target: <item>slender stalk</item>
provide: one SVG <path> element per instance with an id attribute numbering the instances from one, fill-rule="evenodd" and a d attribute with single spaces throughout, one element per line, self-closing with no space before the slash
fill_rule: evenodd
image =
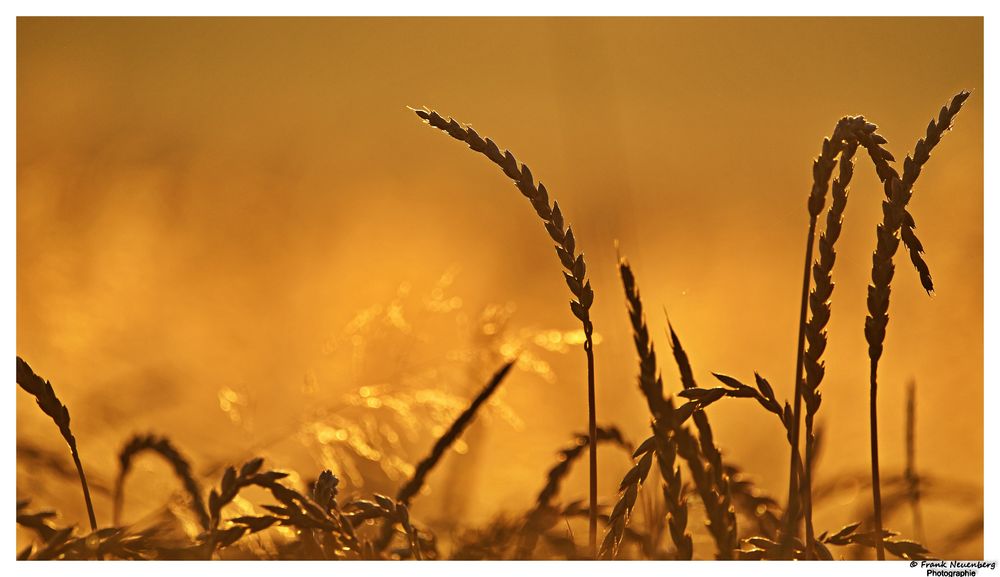
<path id="1" fill-rule="evenodd" d="M 871 360 L 870 398 L 870 409 L 871 461 L 872 465 L 871 470 L 873 493 L 873 499 L 877 560 L 885 560 L 884 544 L 881 537 L 883 529 L 879 461 L 877 414 L 877 360 Z"/>
<path id="2" fill-rule="evenodd" d="M 588 447 L 590 472 L 589 479 L 590 513 L 589 518 L 589 544 L 592 558 L 597 559 L 597 509 L 596 505 L 598 492 L 597 471 L 597 442 L 590 442 Z M 586 351 L 588 370 L 588 387 L 589 439 L 597 440 L 596 407 L 593 344 L 591 332 L 587 332 L 584 346 Z"/>
<path id="3" fill-rule="evenodd" d="M 920 478 L 917 472 L 915 450 L 915 423 L 916 417 L 915 382 L 911 381 L 907 389 L 905 446 L 906 450 L 906 459 L 904 475 L 907 485 L 913 520 L 913 530 L 919 540 L 924 543 L 925 539 L 920 502 Z"/>
<path id="4" fill-rule="evenodd" d="M 75 441 L 70 446 L 72 455 L 79 477 L 84 495 L 90 526 L 92 531 L 96 531 L 97 527 L 96 518 L 86 477 L 78 452 Z"/>

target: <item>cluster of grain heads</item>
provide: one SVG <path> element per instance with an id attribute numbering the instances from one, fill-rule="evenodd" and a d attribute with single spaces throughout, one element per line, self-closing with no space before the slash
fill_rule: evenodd
<path id="1" fill-rule="evenodd" d="M 151 452 L 157 454 L 169 463 L 186 490 L 190 499 L 190 505 L 203 529 L 208 529 L 210 525 L 210 520 L 201 495 L 201 487 L 192 474 L 189 462 L 173 445 L 168 438 L 151 435 L 136 435 L 127 441 L 119 454 L 119 474 L 116 481 L 113 496 L 113 525 L 119 525 L 124 498 L 124 482 L 132 466 L 133 460 L 140 454 L 144 452 Z"/>
<path id="2" fill-rule="evenodd" d="M 683 423 L 702 406 L 699 402 L 693 401 L 675 409 L 672 398 L 664 396 L 662 380 L 658 372 L 655 353 L 643 312 L 643 307 L 634 274 L 628 262 L 622 259 L 619 266 L 640 366 L 639 385 L 652 416 L 657 462 L 665 482 L 664 493 L 668 514 L 668 524 L 679 558 L 691 558 L 690 536 L 685 533 L 687 514 L 686 503 L 682 495 L 680 473 L 675 461 L 677 454 L 686 461 L 695 487 L 705 506 L 709 529 L 717 546 L 717 559 L 730 559 L 738 548 L 737 527 L 728 478 L 705 415 L 699 429 L 704 428 L 701 443 Z M 674 353 L 680 367 L 683 383 L 692 386 L 684 391 L 695 390 L 690 364 L 674 332 L 672 338 Z"/>
<path id="3" fill-rule="evenodd" d="M 876 532 L 882 531 L 882 519 L 879 474 L 877 413 L 877 376 L 879 360 L 882 354 L 887 324 L 891 282 L 894 274 L 893 259 L 901 239 L 909 239 L 910 255 L 923 280 L 924 274 L 923 260 L 917 258 L 922 250 L 912 231 L 915 225 L 906 208 L 912 194 L 912 188 L 923 166 L 929 159 L 931 151 L 951 125 L 953 119 L 969 96 L 969 92 L 961 92 L 954 97 L 949 105 L 942 108 L 937 121 L 931 120 L 925 138 L 918 140 L 913 157 L 907 156 L 904 162 L 904 173 L 902 179 L 887 163 L 888 157 L 876 153 L 867 140 L 859 139 L 874 160 L 880 177 L 883 181 L 887 200 L 882 203 L 883 221 L 877 228 L 877 245 L 872 257 L 872 281 L 868 289 L 868 314 L 865 324 L 865 334 L 869 347 L 870 371 L 870 414 L 873 500 Z M 876 540 L 877 559 L 884 559 L 884 548 L 881 540 Z"/>
<path id="4" fill-rule="evenodd" d="M 17 356 L 17 382 L 20 387 L 30 394 L 34 396 L 38 405 L 45 414 L 49 416 L 59 429 L 62 436 L 68 445 L 78 473 L 83 492 L 91 529 L 97 531 L 97 522 L 85 473 L 78 452 L 76 440 L 70 428 L 70 417 L 68 409 L 57 397 L 51 384 L 33 372 L 30 366 Z"/>
<path id="5" fill-rule="evenodd" d="M 527 165 L 519 163 L 509 150 L 502 151 L 491 139 L 481 137 L 472 127 L 463 125 L 451 118 L 445 119 L 436 112 L 424 109 L 413 111 L 431 126 L 447 133 L 452 137 L 465 143 L 474 151 L 482 154 L 502 169 L 505 175 L 512 179 L 518 189 L 529 201 L 554 242 L 557 255 L 565 271 L 564 277 L 571 292 L 576 299 L 570 302 L 571 311 L 582 323 L 585 336 L 584 348 L 587 359 L 588 385 L 588 430 L 591 438 L 595 438 L 597 426 L 593 344 L 593 327 L 590 312 L 594 299 L 594 292 L 586 275 L 586 265 L 583 253 L 577 254 L 576 240 L 571 227 L 566 224 L 558 202 L 550 202 L 546 187 L 540 181 L 536 186 L 531 172 Z M 596 444 L 591 444 L 589 452 L 590 509 L 589 538 L 592 557 L 597 557 L 597 453 Z"/>
<path id="6" fill-rule="evenodd" d="M 676 463 L 678 453 L 677 436 L 684 422 L 693 410 L 694 404 L 676 410 L 671 399 L 664 399 L 662 379 L 658 370 L 656 355 L 646 322 L 642 303 L 635 278 L 630 265 L 624 258 L 619 260 L 619 269 L 625 294 L 627 308 L 633 331 L 633 339 L 639 360 L 638 385 L 645 399 L 652 418 L 653 435 L 640 449 L 647 448 L 648 454 L 636 453 L 638 463 L 623 480 L 620 487 L 621 497 L 613 513 L 611 526 L 602 548 L 602 556 L 612 557 L 616 554 L 640 485 L 645 478 L 642 465 L 647 458 L 651 459 L 654 451 L 663 482 L 663 493 L 668 517 L 667 525 L 678 559 L 691 559 L 693 554 L 692 539 L 686 528 L 688 513 L 679 467 Z"/>

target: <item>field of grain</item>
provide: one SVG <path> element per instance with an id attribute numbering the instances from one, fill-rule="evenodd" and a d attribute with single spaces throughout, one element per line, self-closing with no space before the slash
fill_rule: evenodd
<path id="1" fill-rule="evenodd" d="M 709 560 L 966 559 L 983 557 L 983 22 L 981 18 L 891 19 L 42 19 L 18 21 L 17 136 L 17 559 L 31 559 L 602 559 Z"/>

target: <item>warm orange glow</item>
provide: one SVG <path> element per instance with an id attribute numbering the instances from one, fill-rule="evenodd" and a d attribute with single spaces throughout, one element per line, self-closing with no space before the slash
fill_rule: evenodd
<path id="1" fill-rule="evenodd" d="M 529 510 L 560 450 L 587 426 L 585 340 L 546 232 L 519 191 L 490 162 L 421 122 L 406 106 L 427 106 L 471 125 L 528 164 L 571 222 L 593 286 L 598 421 L 618 426 L 636 445 L 649 435 L 649 412 L 636 384 L 636 354 L 618 273 L 615 240 L 635 269 L 668 394 L 681 391 L 663 309 L 683 341 L 700 387 L 716 387 L 711 371 L 753 382 L 754 370 L 767 377 L 780 399 L 792 398 L 803 248 L 813 161 L 841 116 L 861 114 L 878 125 L 899 167 L 940 107 L 962 89 L 974 92 L 920 176 L 910 205 L 938 290 L 928 298 L 902 246 L 897 256 L 879 394 L 882 475 L 897 478 L 904 472 L 906 383 L 917 382 L 916 464 L 941 484 L 924 495 L 922 542 L 940 557 L 983 558 L 982 534 L 948 540 L 983 508 L 983 19 L 973 18 L 201 19 L 18 19 L 17 40 L 17 353 L 53 385 L 70 412 L 102 527 L 109 524 L 118 450 L 132 433 L 164 434 L 189 457 L 203 488 L 218 487 L 225 466 L 265 456 L 266 468 L 294 472 L 299 489 L 327 468 L 340 478 L 341 499 L 394 493 L 504 360 L 518 359 L 516 369 L 429 478 L 412 507 L 413 523 L 437 532 L 445 553 L 451 531 Z M 814 510 L 817 530 L 836 530 L 868 513 L 868 351 L 863 330 L 882 190 L 868 157 L 859 150 L 836 263 L 821 412 L 822 450 L 815 483 L 839 487 Z M 60 525 L 86 525 L 76 474 L 57 430 L 27 394 L 17 391 L 18 498 L 60 513 Z M 724 399 L 707 409 L 722 455 L 782 503 L 788 479 L 788 445 L 777 421 L 749 400 Z M 150 523 L 168 507 L 197 535 L 168 464 L 141 457 L 128 478 L 123 520 Z M 631 464 L 627 453 L 601 445 L 601 504 L 614 505 L 616 487 Z M 587 499 L 585 455 L 562 488 L 560 503 Z M 696 558 L 714 556 L 696 496 L 691 496 Z M 915 538 L 908 504 L 887 512 L 887 526 Z M 263 501 L 250 492 L 232 505 L 232 516 L 260 514 Z M 71 474 L 61 477 L 30 459 L 32 450 L 50 453 Z M 283 528 L 254 545 L 265 551 L 292 534 Z M 586 549 L 586 519 L 573 522 L 577 546 Z M 33 534 L 18 528 L 18 551 Z"/>

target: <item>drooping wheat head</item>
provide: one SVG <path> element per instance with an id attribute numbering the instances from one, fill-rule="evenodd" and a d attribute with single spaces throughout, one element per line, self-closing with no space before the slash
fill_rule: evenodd
<path id="1" fill-rule="evenodd" d="M 949 105 L 942 108 L 937 121 L 932 120 L 927 128 L 926 137 L 918 141 L 913 157 L 908 156 L 904 162 L 904 175 L 901 179 L 893 168 L 888 166 L 886 154 L 877 154 L 876 148 L 871 146 L 871 137 L 866 139 L 864 134 L 859 135 L 859 141 L 868 151 L 884 184 L 887 200 L 883 201 L 883 222 L 877 226 L 877 245 L 872 257 L 872 282 L 868 288 L 867 304 L 869 313 L 865 322 L 865 334 L 869 347 L 870 369 L 870 408 L 873 500 L 876 531 L 882 532 L 882 515 L 878 464 L 877 381 L 878 362 L 882 354 L 887 324 L 891 282 L 894 275 L 893 259 L 900 241 L 900 231 L 906 222 L 912 225 L 912 218 L 908 218 L 906 207 L 912 195 L 912 187 L 922 168 L 929 158 L 931 149 L 939 142 L 942 135 L 951 128 L 952 120 L 968 97 L 969 92 L 961 92 L 954 97 Z M 876 540 L 876 551 L 878 559 L 884 559 L 884 550 L 881 540 Z"/>
<path id="2" fill-rule="evenodd" d="M 93 531 L 97 530 L 96 518 L 83 466 L 79 456 L 76 440 L 70 428 L 70 415 L 67 407 L 58 399 L 50 382 L 35 374 L 29 365 L 18 356 L 17 361 L 17 374 L 16 379 L 19 386 L 27 392 L 35 397 L 39 407 L 57 426 L 62 436 L 68 445 L 81 483 L 88 515 L 90 526 Z"/>
<path id="3" fill-rule="evenodd" d="M 564 277 L 571 292 L 576 299 L 570 302 L 571 312 L 581 321 L 585 335 L 584 349 L 587 357 L 588 379 L 588 430 L 591 438 L 595 438 L 597 425 L 593 343 L 593 326 L 590 313 L 594 298 L 594 292 L 586 275 L 586 264 L 582 253 L 577 254 L 576 240 L 571 227 L 566 224 L 558 203 L 554 201 L 550 204 L 547 190 L 541 182 L 536 185 L 528 165 L 520 164 L 509 150 L 501 151 L 491 139 L 481 137 L 471 126 L 463 126 L 452 118 L 446 120 L 436 112 L 424 109 L 413 111 L 431 126 L 445 132 L 454 138 L 466 143 L 472 150 L 481 153 L 503 170 L 504 174 L 514 181 L 517 188 L 530 202 L 554 242 L 557 255 L 564 269 Z M 591 444 L 589 453 L 590 469 L 590 509 L 589 530 L 591 557 L 597 557 L 597 444 Z"/>

